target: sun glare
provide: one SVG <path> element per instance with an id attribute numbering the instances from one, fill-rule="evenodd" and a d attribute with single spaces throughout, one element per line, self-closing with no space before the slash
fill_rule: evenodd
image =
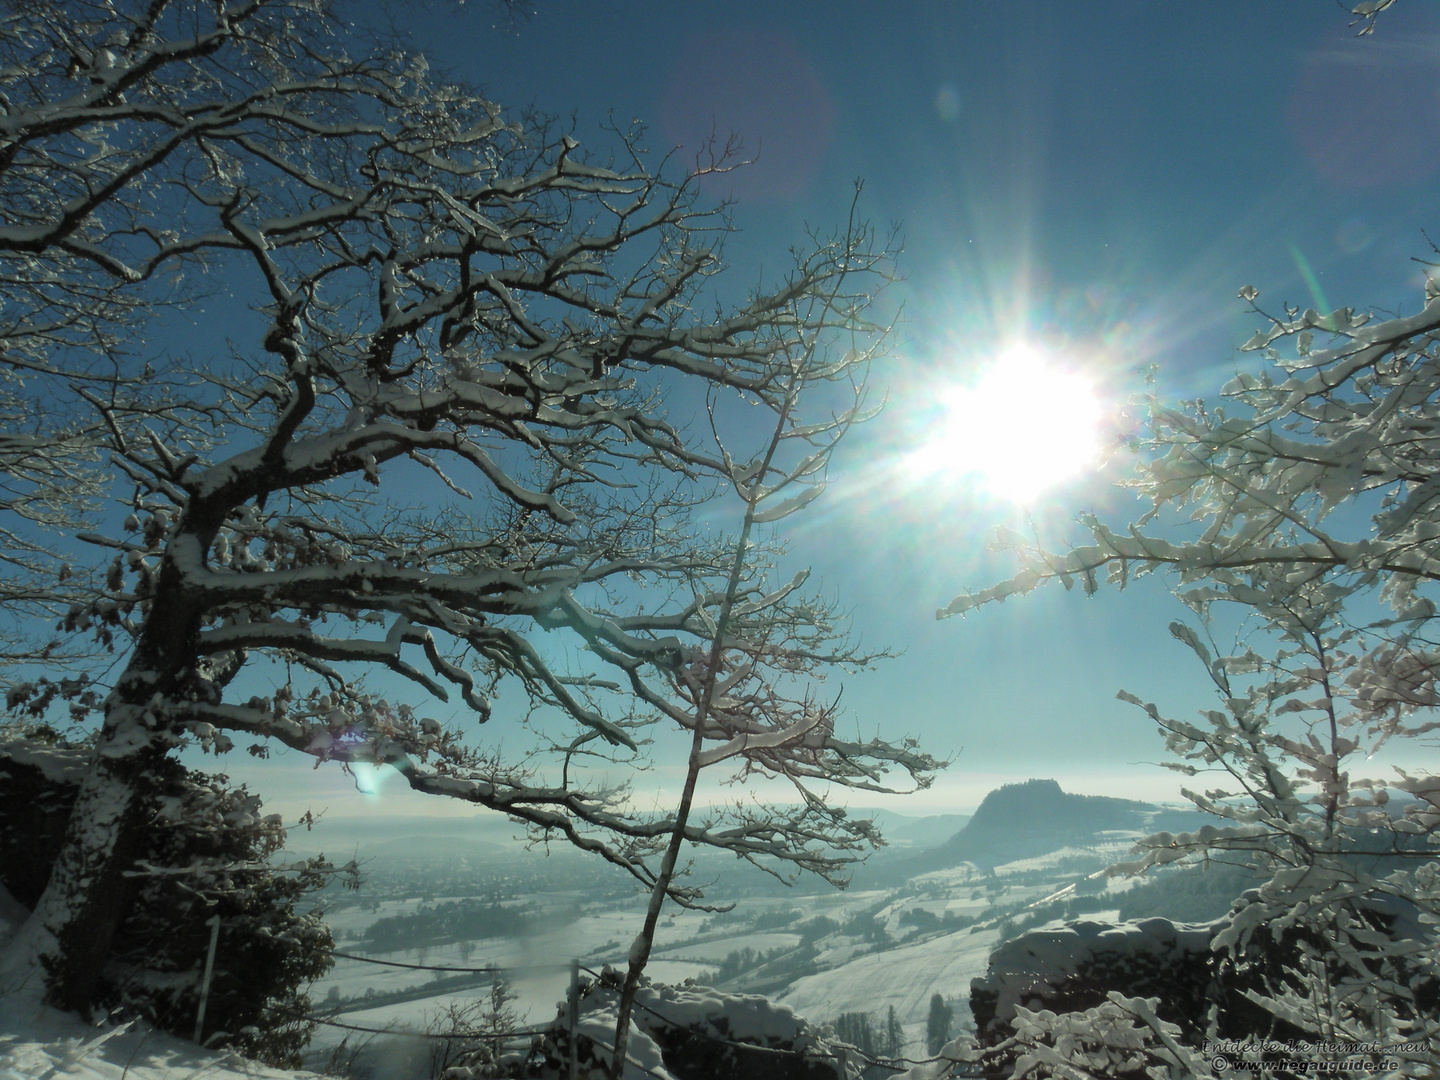
<path id="1" fill-rule="evenodd" d="M 1093 385 L 1085 376 L 1033 346 L 1015 345 L 1005 350 L 970 383 L 943 393 L 933 438 L 914 455 L 917 469 L 926 473 L 974 474 L 990 493 L 1020 503 L 1030 503 L 1045 490 L 1092 466 L 1099 454 L 1102 409 Z"/>

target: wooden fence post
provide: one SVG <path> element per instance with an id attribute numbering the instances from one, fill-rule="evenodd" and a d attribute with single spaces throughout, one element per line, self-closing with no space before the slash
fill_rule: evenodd
<path id="1" fill-rule="evenodd" d="M 569 1007 L 570 1058 L 569 1065 L 569 1080 L 578 1080 L 578 1030 L 579 1008 L 579 962 L 577 958 L 572 960 L 570 984 Z"/>
<path id="2" fill-rule="evenodd" d="M 201 1044 L 202 1030 L 207 1004 L 210 985 L 212 978 L 221 920 L 218 914 L 211 917 L 206 924 L 210 926 L 211 931 L 207 957 L 203 973 L 193 1039 L 197 1044 Z"/>

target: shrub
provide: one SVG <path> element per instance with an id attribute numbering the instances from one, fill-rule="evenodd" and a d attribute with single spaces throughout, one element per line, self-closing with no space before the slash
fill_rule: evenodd
<path id="1" fill-rule="evenodd" d="M 143 1016 L 162 1030 L 192 1035 L 213 916 L 222 920 L 202 1039 L 210 1045 L 227 1046 L 277 1067 L 298 1067 L 313 1029 L 308 985 L 332 966 L 333 939 L 317 908 L 301 906 L 337 872 L 322 856 L 282 866 L 276 859 L 287 835 L 279 817 L 261 815 L 261 800 L 219 774 L 205 774 L 167 761 L 151 780 L 152 824 L 137 862 L 142 872 L 128 881 L 135 900 L 117 930 L 103 974 L 100 1004 Z M 88 750 L 71 744 L 40 746 L 25 741 L 0 744 L 0 882 L 26 907 L 34 906 L 62 841 Z"/>

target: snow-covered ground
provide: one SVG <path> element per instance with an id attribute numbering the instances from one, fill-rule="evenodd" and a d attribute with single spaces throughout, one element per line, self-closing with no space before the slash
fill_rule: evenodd
<path id="1" fill-rule="evenodd" d="M 865 955 L 826 971 L 798 979 L 775 998 L 812 1020 L 831 1020 L 846 1012 L 878 1013 L 882 1021 L 888 1006 L 894 1006 L 911 1050 L 923 1046 L 931 996 L 938 993 L 948 1000 L 968 1001 L 970 979 L 983 974 L 998 936 L 996 930 L 975 928 L 935 937 L 923 942 Z M 968 1008 L 957 1010 L 968 1017 Z"/>
<path id="2" fill-rule="evenodd" d="M 717 966 L 730 953 L 748 948 L 762 954 L 799 945 L 798 925 L 821 914 L 842 927 L 855 916 L 871 912 L 892 939 L 923 937 L 887 947 L 841 932 L 815 940 L 819 973 L 800 976 L 783 989 L 766 988 L 769 995 L 815 1023 L 827 1023 L 847 1012 L 867 1012 L 880 1022 L 893 1005 L 913 1051 L 922 1048 L 932 995 L 939 993 L 957 1007 L 957 1024 L 967 1024 L 970 980 L 984 974 L 999 931 L 984 923 L 938 935 L 900 921 L 905 912 L 916 909 L 981 920 L 997 906 L 1011 908 L 1040 901 L 1076 880 L 1075 860 L 1084 853 L 1100 859 L 1106 854 L 1068 850 L 1012 864 L 992 877 L 966 865 L 912 879 L 906 889 L 742 899 L 733 913 L 719 918 L 680 911 L 661 921 L 648 974 L 658 982 L 679 984 Z M 373 908 L 349 908 L 335 921 L 343 951 L 362 952 L 375 958 L 445 967 L 502 966 L 527 1026 L 549 1024 L 567 990 L 571 957 L 591 969 L 622 963 L 644 914 L 639 899 L 592 900 L 567 894 L 567 902 L 583 906 L 580 915 L 546 922 L 545 932 L 514 938 L 432 946 L 423 951 L 385 952 L 380 944 L 345 937 L 363 933 L 373 919 L 415 911 L 418 900 L 390 901 Z M 419 1031 L 435 1026 L 449 1005 L 470 1003 L 486 994 L 484 978 L 466 991 L 437 987 L 434 996 L 363 1007 L 367 988 L 383 996 L 408 987 L 421 994 L 432 973 L 343 959 L 312 994 L 322 1008 L 332 990 L 349 1005 L 336 1019 L 366 1027 Z M 335 1047 L 347 1032 L 322 1028 L 315 1037 L 316 1048 Z M 754 921 L 794 912 L 792 924 L 757 929 Z M 555 896 L 529 897 L 539 906 L 555 901 Z M 744 974 L 730 988 L 748 985 Z"/>
<path id="3" fill-rule="evenodd" d="M 590 969 L 622 964 L 644 916 L 640 902 L 589 905 L 579 918 L 550 921 L 541 934 L 473 941 L 464 949 L 457 943 L 395 951 L 352 938 L 380 918 L 412 913 L 420 907 L 419 899 L 381 902 L 377 907 L 348 906 L 329 915 L 342 951 L 378 959 L 438 967 L 501 967 L 528 1025 L 548 1024 L 568 987 L 570 960 L 577 959 Z M 646 974 L 660 982 L 680 983 L 718 965 L 729 953 L 748 948 L 761 952 L 796 947 L 801 937 L 788 929 L 754 930 L 750 917 L 795 909 L 806 919 L 820 914 L 840 922 L 886 899 L 884 891 L 859 891 L 781 900 L 761 899 L 742 901 L 733 915 L 718 925 L 702 912 L 678 912 L 663 919 L 657 929 L 654 955 Z M 365 1009 L 362 1001 L 368 989 L 381 996 L 409 990 L 419 992 L 440 973 L 339 958 L 331 972 L 311 989 L 317 1008 L 330 1013 L 334 996 L 353 1004 L 334 1019 L 362 1026 L 423 1032 L 451 1003 L 470 1001 L 486 993 L 481 976 L 475 988 Z M 336 1046 L 347 1034 L 344 1029 L 323 1027 L 315 1034 L 314 1047 L 321 1049 Z M 830 961 L 843 961 L 860 946 L 850 945 L 826 953 Z M 955 901 L 964 910 L 984 908 L 984 902 Z M 832 1014 L 817 1014 L 817 1021 L 834 1019 Z M 939 910 L 948 901 L 925 905 Z M 537 903 L 554 897 L 534 897 Z"/>
<path id="4" fill-rule="evenodd" d="M 308 1080 L 314 1073 L 270 1069 L 232 1053 L 206 1051 L 192 1043 L 152 1030 L 140 1024 L 93 1028 L 73 1016 L 13 997 L 0 999 L 0 1080 Z"/>
<path id="5" fill-rule="evenodd" d="M 309 1080 L 313 1074 L 291 1070 L 273 1070 L 232 1053 L 207 1051 L 190 1042 L 155 1031 L 140 1023 L 95 1026 L 84 1023 L 78 1017 L 41 1006 L 35 998 L 18 993 L 0 996 L 0 1080 Z M 0 885 L 0 946 L 5 943 L 26 912 Z"/>

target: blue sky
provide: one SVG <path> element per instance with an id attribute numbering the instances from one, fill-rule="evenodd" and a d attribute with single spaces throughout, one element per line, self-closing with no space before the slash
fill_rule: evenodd
<path id="1" fill-rule="evenodd" d="M 706 132 L 738 133 L 756 164 L 708 185 L 709 196 L 734 195 L 739 232 L 728 249 L 738 289 L 778 264 L 806 229 L 843 223 L 855 178 L 865 179 L 862 212 L 879 225 L 901 227 L 904 321 L 896 355 L 872 376 L 889 407 L 846 445 L 828 498 L 791 532 L 795 556 L 847 607 L 864 642 L 905 650 L 899 658 L 845 683 L 851 722 L 893 738 L 907 732 L 957 761 L 931 792 L 893 809 L 933 813 L 973 807 L 997 783 L 1052 775 L 1073 791 L 1175 799 L 1179 784 L 1155 766 L 1163 748 L 1149 721 L 1113 696 L 1122 686 L 1181 715 L 1210 703 L 1200 669 L 1165 629 L 1183 611 L 1156 581 L 1087 599 L 1053 590 L 943 623 L 933 613 L 964 588 L 984 586 L 1008 571 L 984 546 L 995 524 L 1028 525 L 1059 543 L 1078 509 L 1094 508 L 1118 524 L 1136 508 L 1095 474 L 1055 488 L 1024 513 L 954 469 L 903 484 L 903 455 L 932 435 L 935 398 L 1019 337 L 1074 354 L 1116 399 L 1136 389 L 1150 364 L 1167 396 L 1214 396 L 1230 372 L 1251 362 L 1236 349 L 1256 327 L 1235 292 L 1252 283 L 1268 301 L 1413 313 L 1422 303 L 1422 267 L 1440 176 L 1440 19 L 1431 5 L 1403 0 L 1369 37 L 1357 38 L 1343 9 L 1324 0 L 1190 4 L 930 3 L 589 3 L 536 0 L 534 15 L 513 30 L 496 29 L 488 6 L 397 9 L 432 62 L 482 86 L 501 105 L 574 118 L 576 138 L 603 150 L 605 119 L 646 121 L 651 148 L 687 157 Z M 385 788 L 388 808 L 427 809 Z M 1014 428 L 1026 430 L 1026 401 L 1014 401 Z M 355 809 L 337 785 L 332 814 Z M 286 780 L 259 783 L 274 803 Z"/>

